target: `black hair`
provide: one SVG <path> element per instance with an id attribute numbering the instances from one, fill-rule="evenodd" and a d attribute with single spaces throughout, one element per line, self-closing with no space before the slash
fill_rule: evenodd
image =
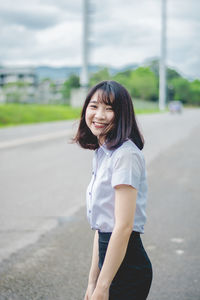
<path id="1" fill-rule="evenodd" d="M 95 92 L 100 91 L 98 98 L 100 98 L 99 100 L 112 107 L 114 114 L 113 127 L 109 130 L 104 132 L 105 136 L 106 147 L 109 149 L 114 149 L 120 146 L 125 141 L 129 139 L 133 141 L 137 146 L 140 150 L 143 149 L 144 143 L 144 139 L 142 135 L 139 130 L 136 120 L 133 104 L 131 97 L 126 88 L 117 82 L 109 80 L 110 81 L 103 81 L 91 88 L 87 95 L 82 109 L 80 122 L 77 133 L 73 140 L 73 141 L 77 143 L 82 147 L 86 149 L 91 149 L 96 150 L 99 146 L 98 139 L 91 131 L 88 127 L 86 123 L 85 116 L 87 107 L 91 99 Z"/>

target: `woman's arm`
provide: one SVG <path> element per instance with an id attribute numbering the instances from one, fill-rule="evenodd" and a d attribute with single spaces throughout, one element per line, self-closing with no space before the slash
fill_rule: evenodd
<path id="1" fill-rule="evenodd" d="M 115 226 L 110 239 L 107 250 L 104 262 L 99 276 L 97 282 L 96 287 L 92 299 L 108 299 L 102 295 L 108 294 L 109 287 L 114 277 L 124 258 L 127 248 L 128 243 L 133 226 L 136 204 L 137 190 L 131 186 L 127 185 L 119 185 L 115 187 Z"/>
<path id="2" fill-rule="evenodd" d="M 99 257 L 98 254 L 98 231 L 96 231 L 94 236 L 93 249 L 91 266 L 89 274 L 88 283 L 88 285 L 85 296 L 85 300 L 91 299 L 92 294 L 96 286 L 96 284 L 100 271 L 99 267 L 98 266 Z"/>
<path id="3" fill-rule="evenodd" d="M 98 254 L 98 231 L 96 230 L 94 237 L 93 247 L 93 251 L 92 258 L 91 266 L 89 274 L 89 278 L 88 283 L 94 283 L 96 284 L 100 271 L 100 270 L 98 266 L 99 257 Z"/>

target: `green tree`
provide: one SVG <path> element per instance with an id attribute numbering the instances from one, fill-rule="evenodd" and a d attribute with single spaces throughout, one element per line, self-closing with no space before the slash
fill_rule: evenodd
<path id="1" fill-rule="evenodd" d="M 152 60 L 149 66 L 151 71 L 155 74 L 158 79 L 159 77 L 159 60 L 155 60 L 157 59 L 153 60 Z M 181 77 L 181 75 L 175 70 L 171 68 L 167 67 L 166 70 L 166 76 L 168 80 L 172 80 L 170 79 Z"/>
<path id="2" fill-rule="evenodd" d="M 175 78 L 181 78 L 181 75 L 175 70 L 171 68 L 167 67 L 166 69 L 166 73 L 167 87 L 166 86 L 167 92 L 167 99 L 170 100 L 174 99 L 174 94 L 175 94 L 173 85 L 171 84 L 171 80 Z M 157 87 L 159 90 L 159 60 L 156 60 L 156 59 L 152 61 L 151 62 L 149 66 L 151 71 L 156 75 L 157 81 Z"/>
<path id="3" fill-rule="evenodd" d="M 182 77 L 176 70 L 169 68 L 167 68 L 166 76 L 168 81 L 173 79 L 176 78 L 181 78 Z"/>
<path id="4" fill-rule="evenodd" d="M 167 83 L 165 84 L 167 84 L 166 88 L 167 92 L 167 100 L 169 101 L 173 99 L 175 99 L 175 91 L 173 79 L 176 83 L 176 79 L 183 79 L 181 75 L 175 70 L 170 68 L 167 68 L 166 77 Z"/>
<path id="5" fill-rule="evenodd" d="M 79 76 L 78 76 L 74 74 L 70 75 L 70 76 L 68 80 L 69 86 L 72 88 L 76 88 L 80 87 L 80 80 Z"/>
<path id="6" fill-rule="evenodd" d="M 155 75 L 150 69 L 149 67 L 140 67 L 135 70 L 131 72 L 131 76 L 130 79 L 129 84 L 131 84 L 130 90 L 133 97 L 140 98 L 145 100 L 149 100 L 156 101 L 158 98 L 158 80 Z"/>
<path id="7" fill-rule="evenodd" d="M 104 68 L 95 73 L 91 74 L 89 82 L 89 85 L 92 86 L 96 85 L 97 83 L 102 81 L 105 80 L 110 80 L 111 78 L 111 76 L 110 76 L 108 68 Z"/>
<path id="8" fill-rule="evenodd" d="M 61 92 L 64 99 L 69 100 L 70 96 L 71 89 L 74 88 L 79 88 L 80 86 L 80 79 L 77 75 L 73 74 L 68 78 L 69 79 L 65 81 L 62 87 Z"/>
<path id="9" fill-rule="evenodd" d="M 127 88 L 127 89 L 131 94 L 131 72 L 132 72 L 131 70 L 127 70 L 127 71 L 117 73 L 117 74 L 113 76 L 113 80 L 114 80 L 118 82 Z"/>
<path id="10" fill-rule="evenodd" d="M 125 86 L 130 93 L 133 98 L 139 98 L 147 100 L 152 100 L 154 101 L 158 99 L 158 80 L 155 75 L 153 71 L 148 67 L 140 67 L 135 70 L 130 70 L 116 74 L 113 78 L 115 80 Z"/>
<path id="11" fill-rule="evenodd" d="M 200 80 L 194 80 L 194 81 L 190 83 L 190 96 L 189 103 L 200 106 Z"/>
<path id="12" fill-rule="evenodd" d="M 153 59 L 149 65 L 150 70 L 154 73 L 157 78 L 159 78 L 159 60 L 157 59 L 154 60 Z"/>
<path id="13" fill-rule="evenodd" d="M 183 102 L 183 103 L 187 103 L 189 101 L 190 95 L 190 86 L 189 81 L 181 77 L 178 78 L 175 78 L 170 81 L 170 83 L 174 92 L 174 96 L 173 99 L 175 100 L 179 100 Z"/>

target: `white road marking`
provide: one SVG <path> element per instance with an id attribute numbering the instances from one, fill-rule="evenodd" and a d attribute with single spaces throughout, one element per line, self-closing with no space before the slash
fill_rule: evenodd
<path id="1" fill-rule="evenodd" d="M 145 248 L 150 251 L 152 250 L 155 250 L 156 248 L 156 246 L 154 245 L 149 245 Z"/>
<path id="2" fill-rule="evenodd" d="M 45 134 L 39 135 L 32 137 L 28 138 L 30 137 L 25 138 L 15 139 L 10 141 L 2 142 L 0 144 L 0 149 L 9 148 L 26 144 L 31 143 L 42 141 L 51 140 L 58 138 L 67 136 L 68 135 L 73 133 L 72 129 L 67 129 L 69 130 L 64 130 L 52 133 Z"/>
<path id="3" fill-rule="evenodd" d="M 184 241 L 184 239 L 182 238 L 171 238 L 171 242 L 178 243 L 183 243 Z"/>
<path id="4" fill-rule="evenodd" d="M 180 249 L 177 249 L 176 251 L 175 249 L 175 253 L 179 255 L 181 255 L 185 252 L 184 251 Z"/>
<path id="5" fill-rule="evenodd" d="M 167 114 L 139 115 L 138 118 L 142 126 L 143 131 L 146 138 L 146 145 L 144 149 L 148 166 L 160 153 L 164 152 L 172 146 L 187 137 L 195 127 L 199 126 L 199 121 L 200 109 L 190 110 L 186 109 L 181 116 L 172 116 Z M 62 221 L 66 218 L 45 219 L 44 215 L 44 221 L 40 230 L 33 228 L 33 233 L 28 233 L 20 231 L 19 232 L 19 238 L 14 239 L 11 243 L 7 243 L 8 238 L 7 234 L 1 238 L 2 247 L 0 247 L 0 261 L 4 258 L 8 258 L 11 254 L 28 245 L 36 242 L 41 235 L 46 232 L 59 225 L 62 225 Z M 10 140 L 0 142 L 0 149 L 8 149 L 13 147 L 41 141 L 50 140 L 61 138 L 68 139 L 67 134 L 71 135 L 73 130 L 65 129 L 59 130 L 57 127 L 57 132 L 52 132 L 48 134 L 38 134 L 37 136 L 35 131 L 29 134 L 31 135 L 35 133 L 35 137 L 21 137 Z M 7 223 L 8 225 L 5 230 L 13 224 L 18 224 L 17 217 L 8 218 Z M 9 210 L 9 206 L 1 207 L 1 213 L 8 214 Z M 182 245 L 177 243 L 177 238 L 173 238 L 168 242 L 173 242 L 176 247 Z M 35 205 L 40 213 L 40 203 L 36 202 Z M 184 253 L 184 251 L 179 249 L 176 253 L 180 255 Z M 157 248 L 155 246 L 149 245 L 150 251 Z M 14 127 L 13 134 L 18 134 L 18 131 Z M 50 214 L 53 214 L 52 210 L 50 208 Z M 5 135 L 5 139 L 10 136 Z M 62 211 L 60 213 L 63 217 Z M 0 137 L 3 138 L 4 134 Z M 81 207 L 77 204 L 78 208 Z M 174 253 L 175 255 L 175 248 Z"/>

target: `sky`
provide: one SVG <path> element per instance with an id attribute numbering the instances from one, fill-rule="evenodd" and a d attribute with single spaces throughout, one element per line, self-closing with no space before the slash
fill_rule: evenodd
<path id="1" fill-rule="evenodd" d="M 37 66 L 41 65 L 58 66 L 79 66 L 82 62 L 82 20 L 83 0 L 24 0 L 6 1 L 0 0 L 0 65 L 7 66 Z M 161 0 L 89 0 L 90 4 L 89 22 L 90 28 L 89 37 L 90 53 L 89 64 L 94 64 L 121 67 L 130 64 L 141 64 L 147 60 L 160 57 L 161 9 Z M 184 76 L 192 78 L 200 78 L 200 0 L 167 0 L 167 64 L 178 71 Z"/>

